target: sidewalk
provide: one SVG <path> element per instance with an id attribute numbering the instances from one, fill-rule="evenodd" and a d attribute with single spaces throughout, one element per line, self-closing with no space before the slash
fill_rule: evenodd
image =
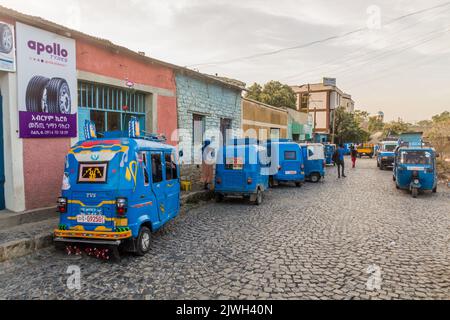
<path id="1" fill-rule="evenodd" d="M 2 262 L 30 254 L 38 250 L 52 245 L 53 239 L 53 230 L 57 227 L 59 220 L 56 212 L 56 208 L 44 208 L 46 209 L 21 213 L 15 213 L 4 211 L 0 211 L 0 262 Z M 194 191 L 192 192 L 182 192 L 181 199 L 181 207 L 188 207 L 202 201 L 206 201 L 212 198 L 211 192 L 205 191 Z"/>

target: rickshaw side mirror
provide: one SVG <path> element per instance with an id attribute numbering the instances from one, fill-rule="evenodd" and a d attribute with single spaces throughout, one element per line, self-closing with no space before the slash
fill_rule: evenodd
<path id="1" fill-rule="evenodd" d="M 179 157 L 183 157 L 184 153 L 181 149 L 179 152 Z"/>

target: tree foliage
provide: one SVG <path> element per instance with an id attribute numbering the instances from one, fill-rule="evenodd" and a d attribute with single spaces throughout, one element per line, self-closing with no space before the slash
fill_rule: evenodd
<path id="1" fill-rule="evenodd" d="M 384 137 L 393 136 L 398 136 L 403 133 L 410 131 L 410 129 L 412 125 L 404 122 L 400 120 L 398 121 L 393 121 L 384 125 L 383 135 Z"/>
<path id="2" fill-rule="evenodd" d="M 385 125 L 383 121 L 383 120 L 378 117 L 370 117 L 368 121 L 368 129 L 371 134 L 378 132 L 383 131 Z"/>
<path id="3" fill-rule="evenodd" d="M 341 108 L 336 109 L 335 116 L 335 142 L 339 144 L 342 143 L 347 143 L 351 142 L 356 143 L 360 143 L 367 142 L 371 134 L 361 128 L 361 124 L 363 120 L 364 116 L 364 112 L 358 111 L 351 113 L 347 112 L 344 107 L 339 107 Z"/>
<path id="4" fill-rule="evenodd" d="M 292 88 L 277 81 L 270 81 L 262 87 L 260 84 L 255 83 L 247 89 L 248 91 L 246 97 L 250 99 L 255 100 L 267 104 L 278 107 L 287 107 L 295 109 L 296 107 L 296 95 Z"/>

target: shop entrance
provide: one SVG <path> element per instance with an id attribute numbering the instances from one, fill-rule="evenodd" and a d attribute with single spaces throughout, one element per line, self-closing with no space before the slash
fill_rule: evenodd
<path id="1" fill-rule="evenodd" d="M 2 97 L 0 93 L 0 210 L 6 209 L 5 208 L 4 187 L 5 182 L 4 161 L 4 152 L 3 131 L 3 110 Z"/>

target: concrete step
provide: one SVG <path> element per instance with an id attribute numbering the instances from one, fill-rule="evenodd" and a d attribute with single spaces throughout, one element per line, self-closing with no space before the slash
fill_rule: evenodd
<path id="1" fill-rule="evenodd" d="M 56 207 L 48 207 L 50 208 L 45 208 L 18 213 L 16 213 L 6 210 L 0 211 L 0 230 L 8 229 L 13 227 L 35 222 L 38 222 L 58 217 L 58 213 L 56 211 Z"/>
<path id="2" fill-rule="evenodd" d="M 2 262 L 30 254 L 38 250 L 53 245 L 53 232 L 59 223 L 59 218 L 57 217 L 56 208 L 49 208 L 41 215 L 34 213 L 20 213 L 22 214 L 6 213 L 2 218 L 0 215 L 0 225 L 6 223 L 0 227 L 0 262 Z M 200 202 L 209 200 L 213 197 L 213 192 L 203 191 L 194 191 L 181 194 L 181 206 L 187 208 Z M 43 220 L 47 213 L 50 218 Z"/>
<path id="3" fill-rule="evenodd" d="M 26 255 L 43 248 L 50 246 L 53 238 L 52 233 L 57 226 L 59 221 L 58 218 L 53 218 L 42 221 L 23 224 L 6 229 L 0 230 L 0 262 Z"/>

